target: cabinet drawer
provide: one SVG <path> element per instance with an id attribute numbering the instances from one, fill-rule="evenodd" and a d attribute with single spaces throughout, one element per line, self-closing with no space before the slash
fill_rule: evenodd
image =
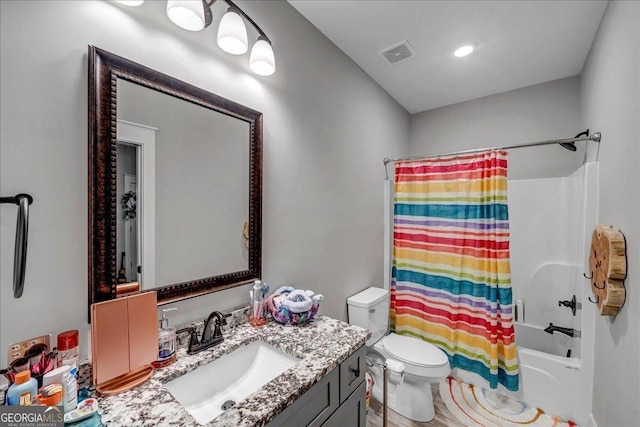
<path id="1" fill-rule="evenodd" d="M 336 368 L 301 396 L 282 412 L 266 425 L 270 427 L 289 426 L 308 426 L 312 427 L 321 426 L 339 406 L 339 369 Z"/>
<path id="2" fill-rule="evenodd" d="M 357 388 L 350 396 L 345 403 L 340 406 L 328 420 L 324 423 L 322 427 L 366 427 L 365 401 L 366 383 L 362 381 Z"/>
<path id="3" fill-rule="evenodd" d="M 342 404 L 357 387 L 364 381 L 366 369 L 366 350 L 365 346 L 362 346 L 344 361 L 340 366 L 340 403 Z"/>

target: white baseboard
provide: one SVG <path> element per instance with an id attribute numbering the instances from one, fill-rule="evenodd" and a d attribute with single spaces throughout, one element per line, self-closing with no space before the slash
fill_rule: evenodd
<path id="1" fill-rule="evenodd" d="M 594 414 L 589 414 L 588 420 L 587 427 L 598 427 L 597 424 L 597 423 L 593 415 Z"/>

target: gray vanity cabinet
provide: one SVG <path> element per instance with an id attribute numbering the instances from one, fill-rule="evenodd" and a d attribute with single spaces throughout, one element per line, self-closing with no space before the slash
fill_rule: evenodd
<path id="1" fill-rule="evenodd" d="M 304 394 L 290 405 L 266 426 L 270 427 L 362 427 L 366 426 L 365 411 L 365 348 L 363 345 L 340 365 L 334 369 Z"/>
<path id="2" fill-rule="evenodd" d="M 344 426 L 362 427 L 366 425 L 365 402 L 366 383 L 363 380 L 354 392 L 331 416 L 322 426 L 325 427 L 346 427 Z"/>
<path id="3" fill-rule="evenodd" d="M 339 365 L 340 381 L 340 404 L 343 404 L 352 393 L 358 388 L 365 378 L 366 366 L 366 354 L 365 347 L 363 346 L 355 352 Z"/>

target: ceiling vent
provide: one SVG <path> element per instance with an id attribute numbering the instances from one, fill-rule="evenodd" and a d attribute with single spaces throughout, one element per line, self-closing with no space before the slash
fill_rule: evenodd
<path id="1" fill-rule="evenodd" d="M 380 51 L 379 53 L 389 65 L 395 65 L 406 60 L 411 58 L 417 56 L 414 50 L 410 45 L 408 41 L 405 40 L 401 42 Z"/>

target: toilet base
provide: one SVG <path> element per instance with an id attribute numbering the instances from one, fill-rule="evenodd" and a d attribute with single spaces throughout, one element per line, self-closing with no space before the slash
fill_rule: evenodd
<path id="1" fill-rule="evenodd" d="M 401 384 L 395 385 L 388 381 L 387 396 L 387 407 L 407 418 L 419 422 L 427 422 L 432 420 L 435 416 L 435 412 L 431 388 L 431 384 L 425 381 L 425 378 L 417 377 L 405 373 Z M 374 364 L 373 368 L 369 365 L 368 369 L 373 378 L 372 396 L 378 401 L 383 403 L 383 381 L 382 368 Z M 375 356 L 368 354 L 368 358 L 376 358 L 378 362 L 384 362 L 377 353 Z"/>

